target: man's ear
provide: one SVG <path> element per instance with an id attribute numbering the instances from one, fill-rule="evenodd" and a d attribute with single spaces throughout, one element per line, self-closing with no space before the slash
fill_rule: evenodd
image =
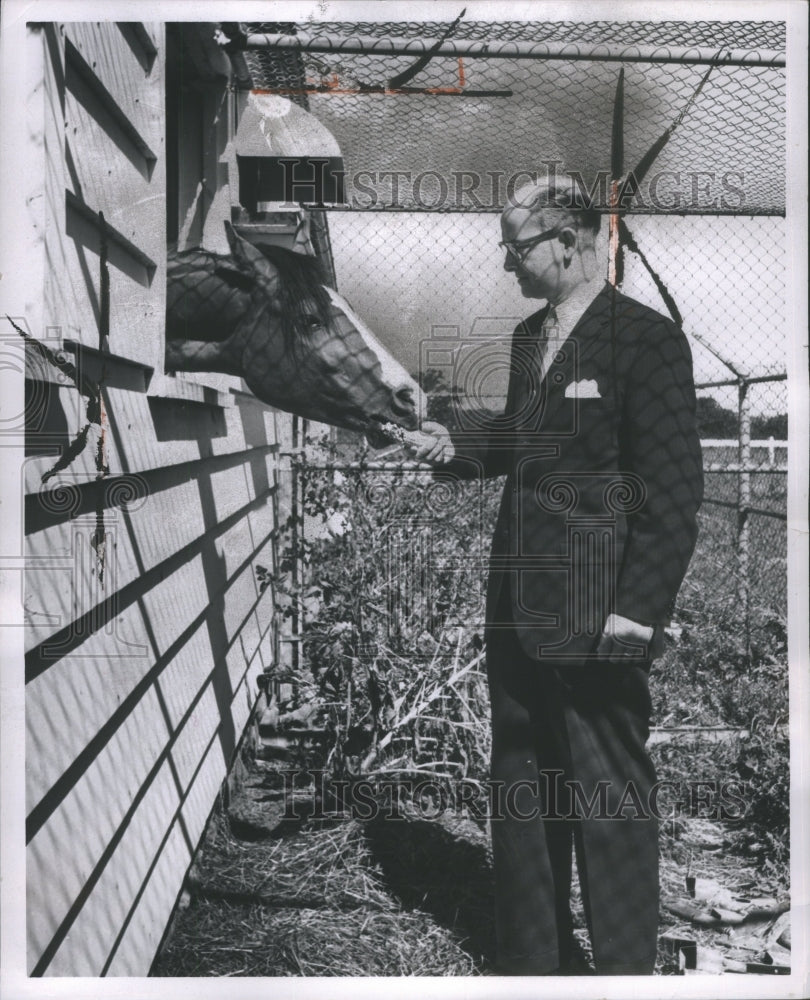
<path id="1" fill-rule="evenodd" d="M 576 231 L 572 228 L 566 227 L 559 232 L 558 236 L 563 246 L 563 260 L 562 258 L 563 267 L 567 269 L 570 265 L 576 252 L 578 239 Z"/>

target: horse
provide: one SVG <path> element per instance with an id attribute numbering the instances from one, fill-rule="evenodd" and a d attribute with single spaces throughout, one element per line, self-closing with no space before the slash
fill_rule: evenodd
<path id="1" fill-rule="evenodd" d="M 415 381 L 382 345 L 344 299 L 325 283 L 316 258 L 269 244 L 253 245 L 225 223 L 231 255 L 196 249 L 167 253 L 166 371 L 214 371 L 242 377 L 253 394 L 265 403 L 308 419 L 363 432 L 376 448 L 391 440 L 391 429 L 415 430 L 425 410 L 424 395 Z"/>

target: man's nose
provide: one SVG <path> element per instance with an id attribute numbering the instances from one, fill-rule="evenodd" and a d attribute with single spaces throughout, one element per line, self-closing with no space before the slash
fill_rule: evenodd
<path id="1" fill-rule="evenodd" d="M 503 266 L 504 270 L 508 272 L 512 272 L 516 270 L 517 264 L 511 253 L 507 251 L 505 257 Z"/>

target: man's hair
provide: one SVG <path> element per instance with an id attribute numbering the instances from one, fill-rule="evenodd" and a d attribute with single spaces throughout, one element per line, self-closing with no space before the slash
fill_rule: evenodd
<path id="1" fill-rule="evenodd" d="M 566 175 L 552 178 L 539 179 L 518 189 L 507 206 L 507 210 L 516 207 L 525 208 L 539 217 L 544 225 L 560 228 L 571 228 L 583 237 L 583 245 L 592 247 L 601 225 L 601 215 L 581 187 Z"/>

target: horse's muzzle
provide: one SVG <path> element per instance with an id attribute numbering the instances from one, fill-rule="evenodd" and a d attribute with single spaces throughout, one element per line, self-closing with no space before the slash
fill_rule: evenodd
<path id="1" fill-rule="evenodd" d="M 417 385 L 414 383 L 401 386 L 392 393 L 391 410 L 396 421 L 409 429 L 415 429 L 419 423 L 420 414 L 424 408 L 419 404 L 423 403 L 423 395 Z"/>

